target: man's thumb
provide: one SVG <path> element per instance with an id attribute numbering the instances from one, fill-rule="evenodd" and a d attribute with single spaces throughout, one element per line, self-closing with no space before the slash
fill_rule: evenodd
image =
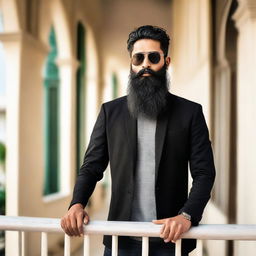
<path id="1" fill-rule="evenodd" d="M 89 220 L 89 217 L 86 213 L 83 220 L 84 224 L 88 224 Z"/>
<path id="2" fill-rule="evenodd" d="M 153 220 L 151 221 L 155 224 L 164 224 L 165 223 L 165 219 L 161 219 L 159 220 Z"/>

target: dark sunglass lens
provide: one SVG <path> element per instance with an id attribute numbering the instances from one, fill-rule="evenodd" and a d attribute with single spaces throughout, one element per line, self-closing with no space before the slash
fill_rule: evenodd
<path id="1" fill-rule="evenodd" d="M 155 64 L 159 63 L 160 59 L 160 54 L 157 52 L 151 52 L 153 53 L 149 53 L 148 57 L 150 62 L 153 64 Z"/>
<path id="2" fill-rule="evenodd" d="M 132 58 L 132 64 L 136 66 L 140 65 L 143 61 L 144 59 L 144 55 L 141 53 L 136 53 L 138 54 L 134 54 Z"/>

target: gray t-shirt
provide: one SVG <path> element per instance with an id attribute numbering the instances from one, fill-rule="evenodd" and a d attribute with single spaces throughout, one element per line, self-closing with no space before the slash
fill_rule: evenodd
<path id="1" fill-rule="evenodd" d="M 133 202 L 132 208 L 131 221 L 151 222 L 154 219 L 156 219 L 156 213 L 155 190 L 155 143 L 156 121 L 148 118 L 141 114 L 138 118 L 137 127 L 137 161 L 135 178 L 135 182 Z"/>

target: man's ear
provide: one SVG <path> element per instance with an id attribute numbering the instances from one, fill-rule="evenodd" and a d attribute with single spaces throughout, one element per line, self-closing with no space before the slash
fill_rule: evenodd
<path id="1" fill-rule="evenodd" d="M 166 59 L 165 59 L 167 67 L 169 66 L 171 62 L 171 58 L 170 57 L 166 57 Z"/>

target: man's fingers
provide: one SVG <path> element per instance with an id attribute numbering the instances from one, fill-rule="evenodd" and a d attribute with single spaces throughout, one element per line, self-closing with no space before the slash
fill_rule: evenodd
<path id="1" fill-rule="evenodd" d="M 160 237 L 163 238 L 164 242 L 166 242 L 166 243 L 171 241 L 174 243 L 179 239 L 180 239 L 183 233 L 188 231 L 191 226 L 191 222 L 183 218 L 183 217 L 179 215 L 177 216 L 155 221 L 153 221 L 153 223 L 160 224 L 164 224 L 161 229 L 160 233 Z"/>
<path id="2" fill-rule="evenodd" d="M 83 214 L 79 214 L 82 215 L 78 217 L 77 220 L 77 224 L 79 235 L 80 236 L 82 236 L 84 234 L 83 229 L 84 219 L 84 215 Z"/>
<path id="3" fill-rule="evenodd" d="M 87 224 L 89 220 L 89 217 L 85 210 L 83 209 L 83 205 L 78 203 L 79 204 L 76 204 L 72 205 L 66 214 L 61 220 L 61 226 L 67 235 L 72 236 L 79 236 L 83 235 L 83 227 L 84 223 Z"/>
<path id="4" fill-rule="evenodd" d="M 170 232 L 170 228 L 169 223 L 166 222 L 164 226 L 161 231 L 160 237 L 164 239 L 168 238 Z"/>
<path id="5" fill-rule="evenodd" d="M 71 234 L 70 234 L 68 229 L 66 225 L 65 219 L 63 217 L 61 221 L 61 226 L 64 231 L 67 235 L 71 236 Z"/>
<path id="6" fill-rule="evenodd" d="M 77 236 L 81 235 L 79 233 L 78 224 L 77 226 L 78 216 L 71 216 L 70 219 L 71 227 L 73 235 Z"/>
<path id="7" fill-rule="evenodd" d="M 74 235 L 72 230 L 71 225 L 69 218 L 66 218 L 65 220 L 65 224 L 66 228 L 65 231 L 69 236 L 73 236 Z"/>
<path id="8" fill-rule="evenodd" d="M 180 239 L 182 232 L 182 226 L 180 223 L 177 227 L 173 238 L 172 241 L 173 242 L 175 243 L 178 239 Z"/>
<path id="9" fill-rule="evenodd" d="M 72 236 L 76 236 L 76 232 L 75 234 L 72 224 L 72 218 L 68 218 L 70 219 L 67 219 L 67 226 L 68 230 L 71 235 Z"/>
<path id="10" fill-rule="evenodd" d="M 166 243 L 171 241 L 172 240 L 175 233 L 176 223 L 172 221 L 169 223 L 169 234 L 168 232 L 167 236 L 164 237 L 164 242 L 166 242 Z"/>

